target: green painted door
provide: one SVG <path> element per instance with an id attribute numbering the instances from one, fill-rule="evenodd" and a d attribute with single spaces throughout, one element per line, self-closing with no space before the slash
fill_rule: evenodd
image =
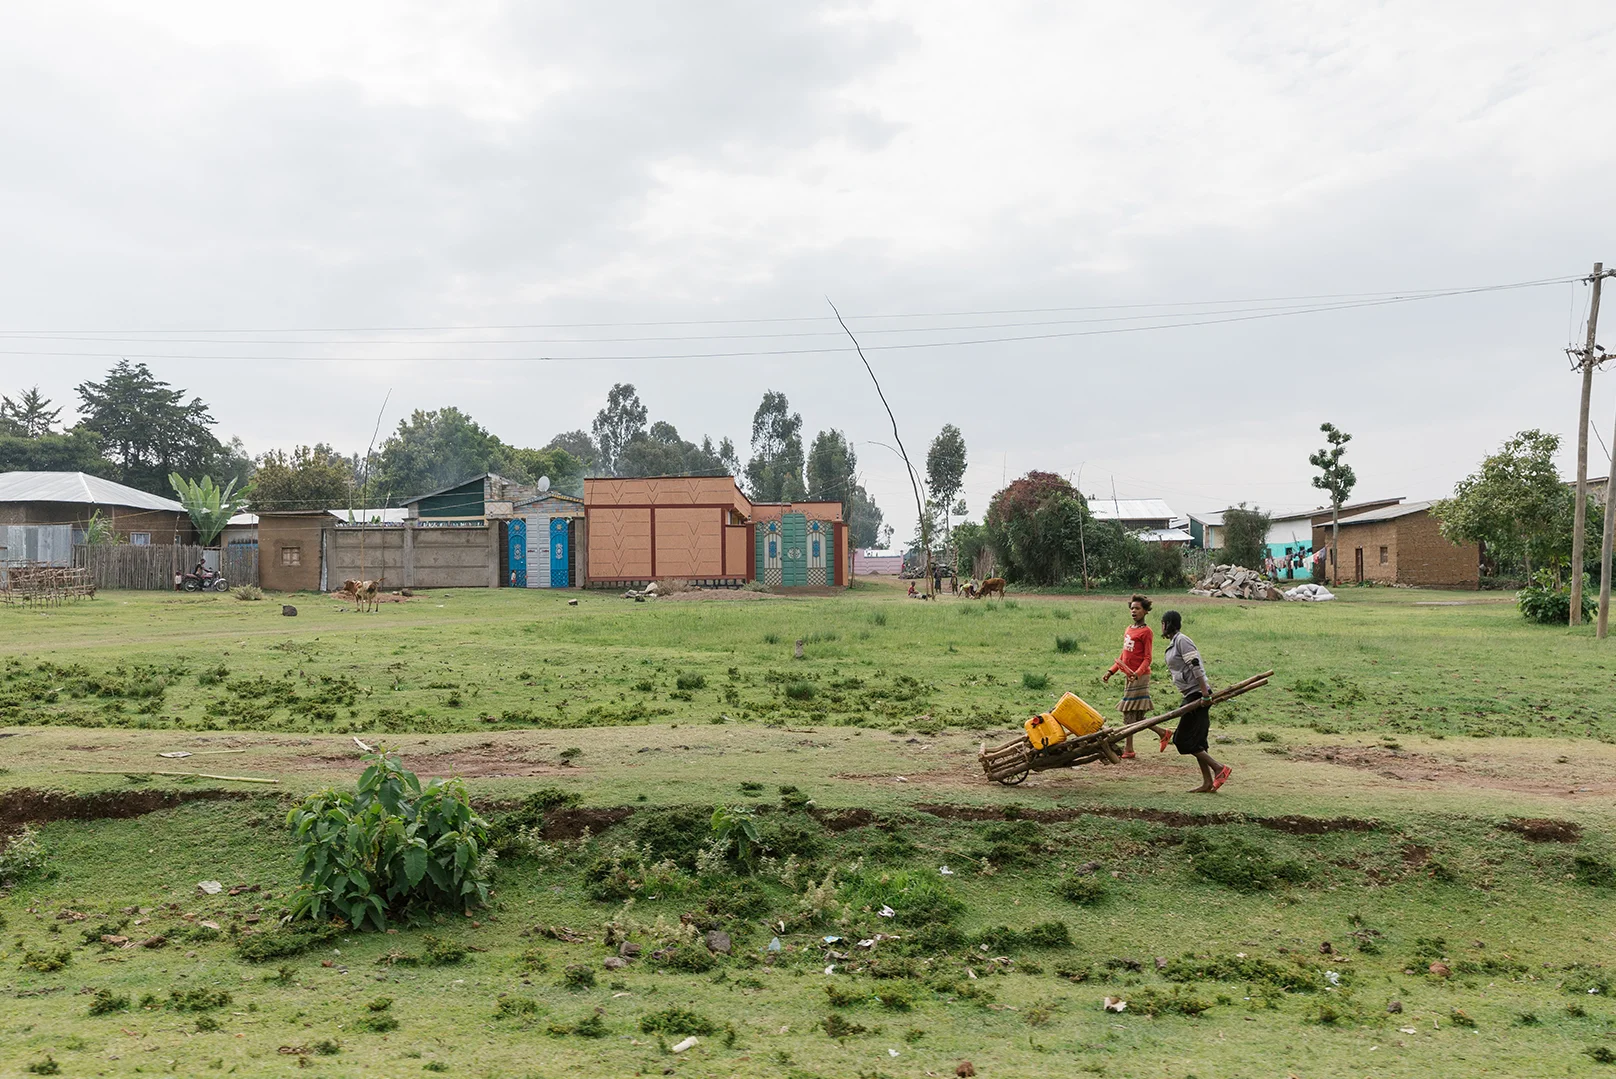
<path id="1" fill-rule="evenodd" d="M 782 515 L 781 523 L 782 541 L 781 564 L 783 587 L 798 587 L 807 585 L 807 521 L 805 515 L 800 513 L 788 513 Z"/>

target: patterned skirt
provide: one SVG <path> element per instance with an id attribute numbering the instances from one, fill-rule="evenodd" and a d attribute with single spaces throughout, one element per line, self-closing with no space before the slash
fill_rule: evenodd
<path id="1" fill-rule="evenodd" d="M 1153 705 L 1150 693 L 1150 674 L 1148 670 L 1135 677 L 1126 677 L 1124 693 L 1118 708 L 1122 713 L 1138 713 L 1147 714 L 1153 711 Z"/>

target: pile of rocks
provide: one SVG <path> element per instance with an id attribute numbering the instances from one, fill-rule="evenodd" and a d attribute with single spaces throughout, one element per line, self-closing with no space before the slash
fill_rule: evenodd
<path id="1" fill-rule="evenodd" d="M 1218 565 L 1213 567 L 1209 574 L 1190 590 L 1190 594 L 1213 597 L 1269 601 L 1282 601 L 1286 597 L 1275 585 L 1260 572 L 1233 565 Z"/>

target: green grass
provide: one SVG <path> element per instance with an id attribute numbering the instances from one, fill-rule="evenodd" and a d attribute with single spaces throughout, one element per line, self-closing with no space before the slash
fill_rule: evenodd
<path id="1" fill-rule="evenodd" d="M 1235 766 L 1235 781 L 1215 798 L 1189 796 L 1194 768 L 1150 743 L 1137 764 L 1038 774 L 1009 789 L 974 779 L 976 747 L 1071 689 L 1109 714 L 1118 690 L 1098 685 L 1126 618 L 1120 602 L 1022 597 L 1017 605 L 920 604 L 863 588 L 839 599 L 645 603 L 500 592 L 441 593 L 364 618 L 302 596 L 296 621 L 226 598 L 118 595 L 46 612 L 4 612 L 0 789 L 48 787 L 155 805 L 225 787 L 242 798 L 171 805 L 132 819 L 56 820 L 39 827 L 49 872 L 0 892 L 1 1074 L 55 1061 L 63 1074 L 266 1074 L 309 1064 L 328 1073 L 515 1075 L 663 1073 L 780 1077 L 945 1073 L 969 1058 L 983 1075 L 1588 1075 L 1616 1018 L 1607 926 L 1616 912 L 1609 791 L 1616 788 L 1616 723 L 1605 655 L 1587 633 L 1526 626 L 1509 606 L 1414 607 L 1431 595 L 1379 589 L 1316 607 L 1176 603 L 1219 682 L 1275 667 L 1275 684 L 1213 713 L 1214 752 Z M 447 913 L 391 935 L 341 932 L 299 954 L 248 962 L 235 943 L 274 924 L 297 880 L 284 818 L 290 798 L 356 774 L 354 735 L 395 745 L 425 774 L 462 773 L 489 815 L 544 787 L 550 815 L 626 806 L 633 816 L 597 819 L 585 839 L 506 840 L 489 910 Z M 696 862 L 714 805 L 753 805 L 769 851 L 756 870 Z M 1537 842 L 1502 825 L 1519 816 L 1579 823 L 1579 842 Z M 160 768 L 276 778 L 270 787 L 151 775 Z M 696 935 L 711 928 L 731 934 L 733 954 L 710 959 Z M 1048 620 L 1058 610 L 1077 649 L 1052 653 Z M 643 950 L 621 971 L 604 968 L 624 936 Z M 259 886 L 235 896 L 200 894 L 200 880 Z M 961 819 L 925 810 L 939 802 L 1007 819 Z M 351 705 L 318 699 L 344 678 L 355 686 Z M 166 938 L 165 946 L 124 948 L 101 937 Z M 227 713 L 235 698 L 259 702 L 250 724 Z M 689 1030 L 701 1044 L 677 1058 L 663 1052 Z M 1120 1015 L 1100 1008 L 1106 995 L 1134 1002 Z M 1044 689 L 1024 686 L 1020 671 L 1047 672 Z"/>

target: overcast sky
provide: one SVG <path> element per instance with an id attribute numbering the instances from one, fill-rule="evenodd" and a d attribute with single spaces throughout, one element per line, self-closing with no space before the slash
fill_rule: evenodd
<path id="1" fill-rule="evenodd" d="M 1306 460 L 1326 419 L 1348 429 L 1360 496 L 1439 497 L 1513 431 L 1538 426 L 1563 434 L 1574 467 L 1577 383 L 1562 349 L 1581 334 L 1588 288 L 1565 283 L 1322 312 L 1280 313 L 1362 297 L 1576 277 L 1615 257 L 1616 4 L 960 3 L 455 3 L 58 3 L 0 8 L 0 390 L 38 385 L 60 402 L 125 354 L 210 402 L 224 438 L 239 434 L 252 452 L 321 440 L 362 451 L 387 390 L 386 428 L 413 409 L 457 405 L 509 443 L 536 446 L 591 421 L 613 381 L 633 381 L 651 412 L 690 437 L 730 435 L 745 452 L 752 413 L 766 388 L 785 392 L 812 432 L 837 426 L 855 442 L 865 482 L 905 539 L 913 530 L 912 500 L 880 401 L 828 313 L 834 299 L 869 346 L 869 353 L 916 459 L 945 421 L 962 427 L 971 456 L 965 497 L 976 516 L 1004 479 L 1035 468 L 1070 474 L 1090 493 L 1161 497 L 1182 513 L 1244 500 L 1284 511 L 1318 504 Z M 1595 426 L 1608 443 L 1616 413 L 1616 370 L 1597 380 Z M 1604 336 L 1616 337 L 1615 288 Z"/>

